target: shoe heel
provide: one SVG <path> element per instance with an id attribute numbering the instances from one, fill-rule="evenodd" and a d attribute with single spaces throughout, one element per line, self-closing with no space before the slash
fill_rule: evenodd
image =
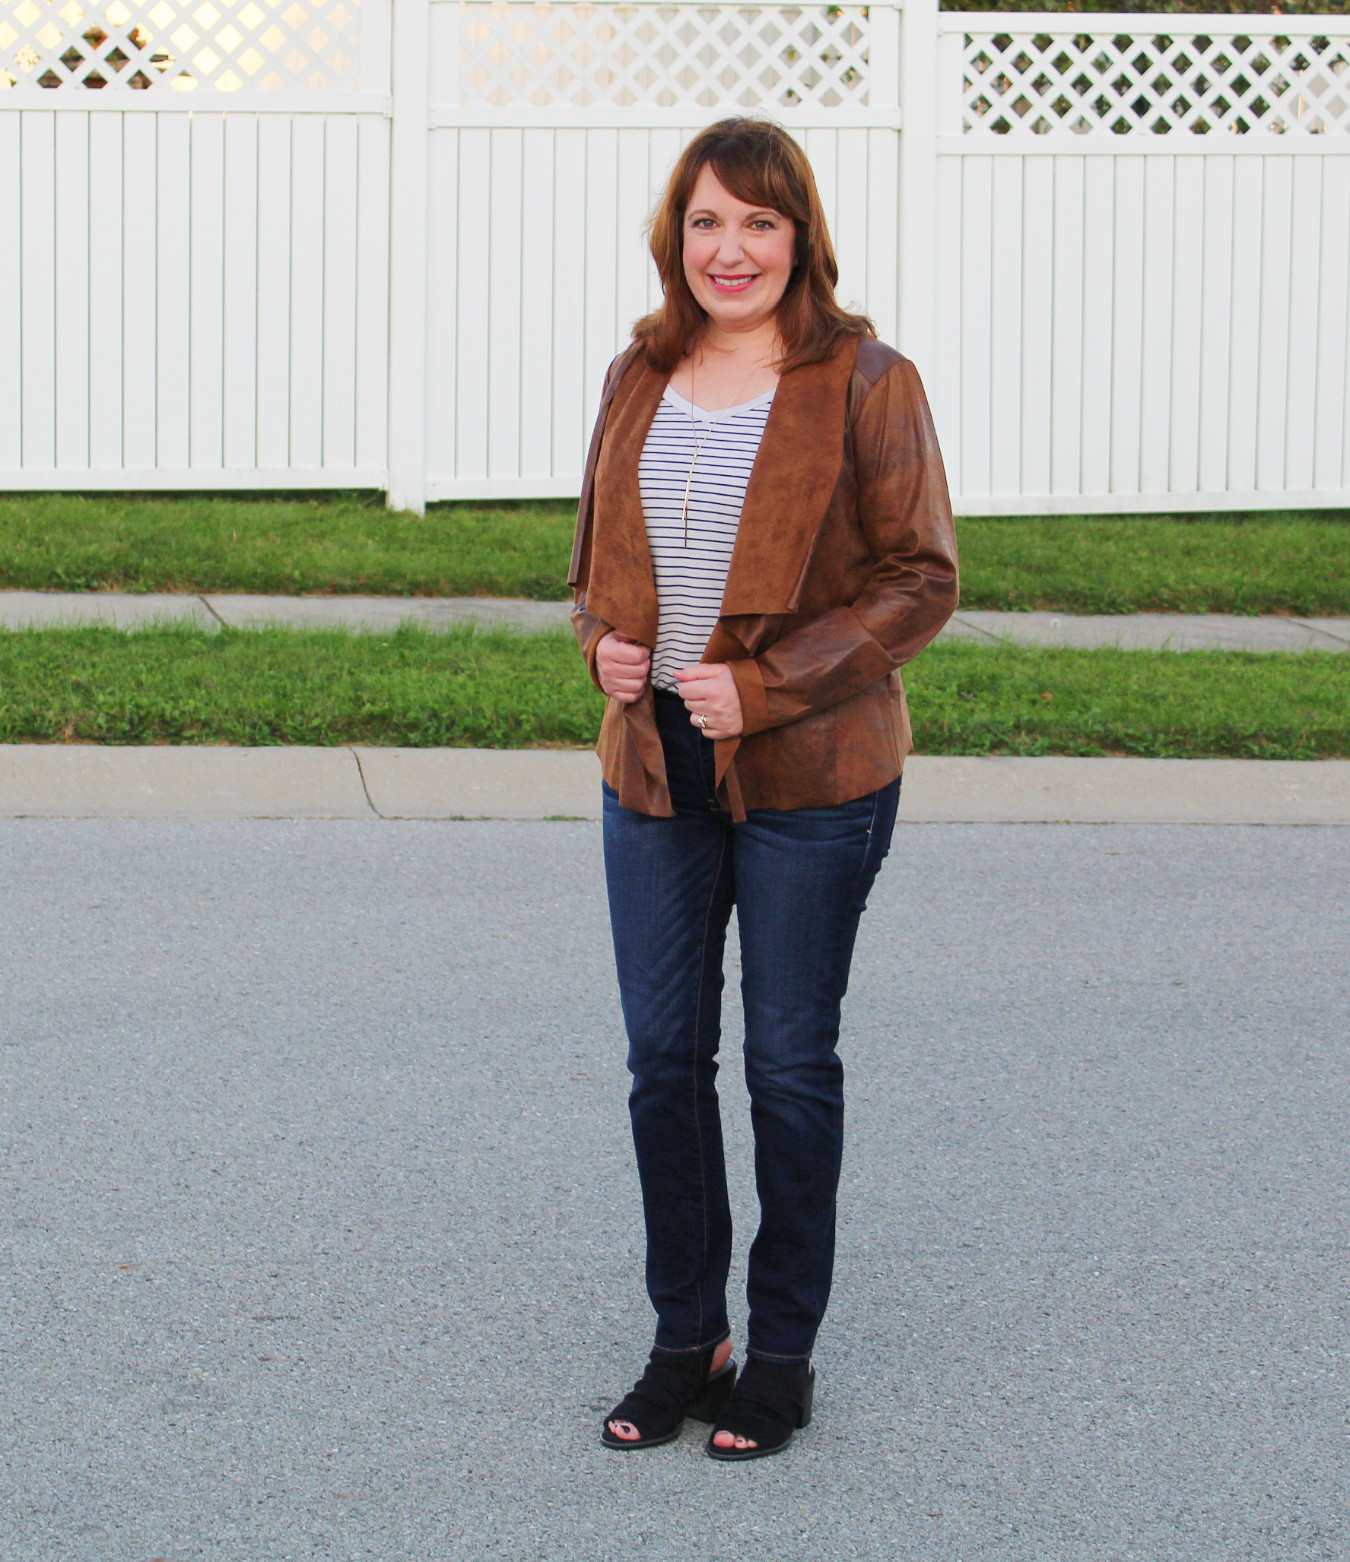
<path id="1" fill-rule="evenodd" d="M 815 1369 L 812 1368 L 808 1377 L 801 1411 L 797 1424 L 799 1429 L 807 1427 L 810 1423 L 812 1416 L 814 1392 L 816 1378 Z"/>
<path id="2" fill-rule="evenodd" d="M 736 1365 L 729 1361 L 719 1372 L 712 1376 L 698 1397 L 687 1409 L 686 1416 L 707 1423 L 715 1422 L 733 1391 L 736 1375 Z"/>

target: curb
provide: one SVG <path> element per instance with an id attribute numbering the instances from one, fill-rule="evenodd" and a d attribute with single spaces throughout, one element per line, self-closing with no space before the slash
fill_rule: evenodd
<path id="1" fill-rule="evenodd" d="M 594 754 L 580 751 L 186 746 L 2 745 L 0 749 L 0 818 L 512 820 L 597 819 L 600 814 L 599 770 Z M 1350 761 L 1169 760 L 1165 759 L 958 757 L 916 755 L 907 764 L 900 813 L 901 823 L 1068 823 L 1350 825 Z"/>

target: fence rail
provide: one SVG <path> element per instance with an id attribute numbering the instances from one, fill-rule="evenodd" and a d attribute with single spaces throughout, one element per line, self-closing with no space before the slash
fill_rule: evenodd
<path id="1" fill-rule="evenodd" d="M 574 494 L 588 423 L 605 365 L 657 294 L 641 225 L 683 140 L 722 112 L 766 111 L 794 129 L 813 161 L 841 257 L 841 297 L 864 308 L 925 373 L 960 509 L 981 513 L 1350 505 L 1350 39 L 1344 18 L 937 13 L 934 0 L 854 6 L 637 0 L 398 0 L 306 0 L 0 0 L 0 173 L 11 220 L 0 225 L 0 331 L 10 372 L 0 377 L 0 486 L 7 488 L 384 487 L 393 501 Z"/>

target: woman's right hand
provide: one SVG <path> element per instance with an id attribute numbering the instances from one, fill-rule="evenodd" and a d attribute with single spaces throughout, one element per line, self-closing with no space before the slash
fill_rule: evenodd
<path id="1" fill-rule="evenodd" d="M 604 692 L 626 704 L 636 702 L 641 696 L 649 675 L 650 661 L 650 649 L 617 631 L 610 631 L 600 641 L 596 650 L 596 670 L 599 683 Z"/>

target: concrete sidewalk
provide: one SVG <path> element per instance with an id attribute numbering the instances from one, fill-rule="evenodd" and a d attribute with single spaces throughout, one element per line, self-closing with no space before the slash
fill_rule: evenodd
<path id="1" fill-rule="evenodd" d="M 596 819 L 600 810 L 599 772 L 594 754 L 578 751 L 186 746 L 0 745 L 0 817 L 114 818 L 433 819 Z M 1350 761 L 1281 762 L 1275 761 L 918 756 L 907 762 L 900 818 L 912 823 L 1057 822 L 1069 823 L 1350 825 Z"/>
<path id="2" fill-rule="evenodd" d="M 129 629 L 167 622 L 182 622 L 206 629 L 281 624 L 307 628 L 338 627 L 385 632 L 409 620 L 437 630 L 471 622 L 489 626 L 503 625 L 531 632 L 563 627 L 569 622 L 567 603 L 488 598 L 294 597 L 239 594 L 68 593 L 0 591 L 0 629 L 98 623 Z M 1199 649 L 1266 651 L 1350 651 L 1350 618 L 1302 618 L 1172 614 L 1090 615 L 964 611 L 956 614 L 943 635 L 993 645 L 1005 640 L 1024 645 L 1190 650 Z"/>

